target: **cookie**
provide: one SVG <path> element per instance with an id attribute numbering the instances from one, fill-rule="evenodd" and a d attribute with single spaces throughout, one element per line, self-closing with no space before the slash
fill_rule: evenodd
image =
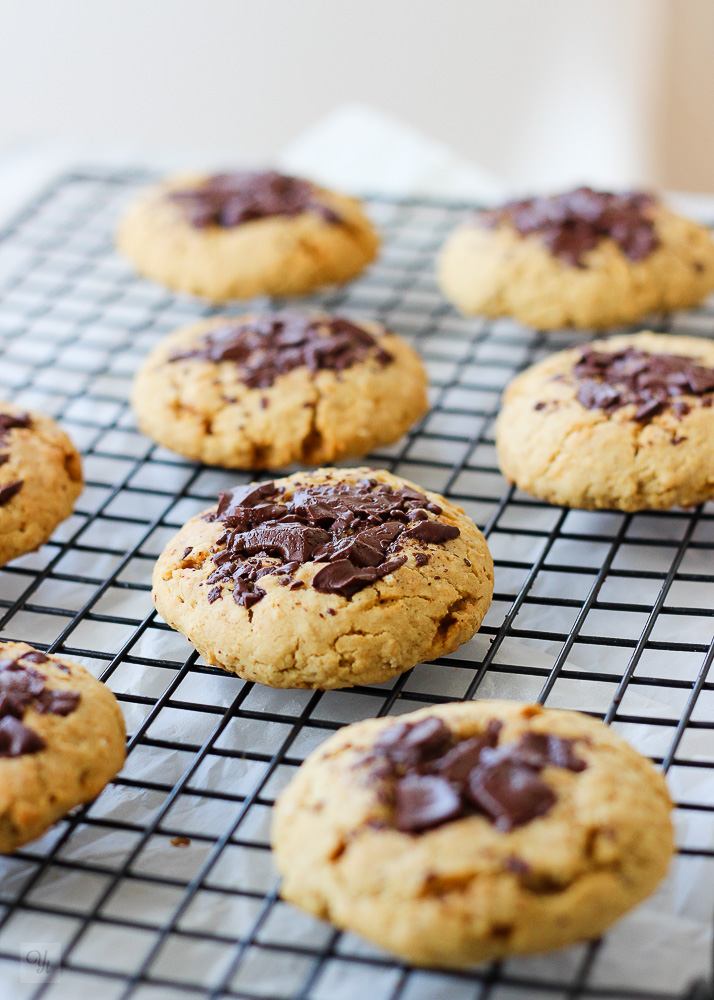
<path id="1" fill-rule="evenodd" d="M 220 494 L 218 505 L 187 523 L 165 548 L 153 571 L 153 595 L 158 613 L 196 647 L 208 663 L 269 686 L 326 689 L 382 682 L 422 662 L 452 652 L 477 631 L 493 596 L 493 565 L 485 540 L 463 510 L 438 495 L 386 472 L 364 469 L 323 469 L 269 482 L 239 486 Z"/>
<path id="2" fill-rule="evenodd" d="M 307 181 L 270 172 L 244 172 L 209 176 L 193 175 L 173 178 L 148 191 L 127 210 L 117 234 L 117 247 L 128 257 L 140 274 L 180 291 L 194 293 L 214 301 L 248 298 L 259 295 L 284 296 L 304 294 L 326 285 L 346 282 L 356 277 L 376 256 L 380 239 L 356 200 L 322 189 Z"/>
<path id="3" fill-rule="evenodd" d="M 0 646 L 0 854 L 7 854 L 44 833 L 51 825 L 77 805 L 92 800 L 121 769 L 125 755 L 125 730 L 122 712 L 113 694 L 81 666 L 60 656 L 49 656 L 22 642 L 2 642 Z"/>
<path id="4" fill-rule="evenodd" d="M 711 444 L 714 428 L 714 341 L 645 332 L 593 342 L 589 347 L 562 351 L 533 366 L 513 380 L 504 393 L 502 409 L 496 424 L 496 440 L 499 464 L 505 477 L 523 491 L 554 504 L 591 509 L 600 508 L 633 511 L 694 505 L 714 498 L 714 455 Z"/>
<path id="5" fill-rule="evenodd" d="M 428 408 L 426 375 L 418 353 L 399 337 L 376 324 L 316 314 L 277 312 L 211 319 L 169 335 L 150 355 L 136 377 L 131 400 L 141 429 L 160 444 L 189 457 L 210 464 L 243 469 L 277 468 L 296 463 L 322 465 L 353 455 L 361 456 L 380 445 L 396 442 Z"/>
<path id="6" fill-rule="evenodd" d="M 72 513 L 75 501 L 83 489 L 81 459 L 70 439 L 51 418 L 39 413 L 25 411 L 13 404 L 4 402 L 0 404 L 0 565 L 37 548 L 48 540 L 57 526 Z"/>
<path id="7" fill-rule="evenodd" d="M 431 707 L 399 717 L 367 720 L 343 728 L 309 756 L 275 805 L 272 833 L 273 856 L 283 879 L 281 896 L 310 913 L 363 936 L 404 959 L 426 966 L 458 967 L 515 954 L 544 951 L 598 936 L 618 918 L 650 894 L 666 873 L 673 850 L 671 804 L 664 779 L 651 764 L 602 723 L 581 714 L 504 701 L 477 701 Z"/>
<path id="8" fill-rule="evenodd" d="M 618 195 L 582 188 L 556 196 L 510 203 L 499 209 L 481 212 L 451 235 L 441 251 L 438 267 L 439 281 L 444 295 L 465 314 L 482 314 L 493 317 L 509 316 L 538 329 L 566 327 L 597 328 L 632 323 L 648 313 L 686 308 L 698 304 L 714 289 L 714 244 L 708 229 L 669 211 L 656 197 L 642 193 Z"/>

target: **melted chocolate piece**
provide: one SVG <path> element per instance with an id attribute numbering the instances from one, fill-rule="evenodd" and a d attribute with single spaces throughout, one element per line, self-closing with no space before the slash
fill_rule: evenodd
<path id="1" fill-rule="evenodd" d="M 632 403 L 636 407 L 633 418 L 636 422 L 646 423 L 666 409 L 670 409 L 680 418 L 691 410 L 690 404 L 678 398 L 684 395 L 708 397 L 702 402 L 706 403 L 714 392 L 714 369 L 699 365 L 692 358 L 665 354 L 650 354 L 632 347 L 615 352 L 602 352 L 585 348 L 572 371 L 578 382 L 577 399 L 587 409 L 602 409 L 609 414 Z"/>
<path id="2" fill-rule="evenodd" d="M 44 740 L 38 733 L 26 726 L 18 719 L 11 715 L 0 718 L 0 757 L 17 757 L 44 749 L 46 745 Z"/>
<path id="3" fill-rule="evenodd" d="M 500 831 L 508 831 L 548 812 L 556 802 L 555 791 L 540 777 L 543 769 L 550 766 L 581 772 L 588 765 L 574 753 L 574 740 L 541 733 L 525 732 L 517 742 L 498 745 L 502 724 L 492 719 L 483 734 L 458 741 L 438 717 L 428 717 L 417 723 L 396 723 L 381 734 L 367 760 L 372 766 L 371 778 L 389 782 L 394 809 L 394 824 L 399 831 L 416 833 L 477 812 L 486 815 Z"/>
<path id="4" fill-rule="evenodd" d="M 583 255 L 596 247 L 604 237 L 613 240 L 630 260 L 636 261 L 645 259 L 660 245 L 651 214 L 655 200 L 652 195 L 642 192 L 619 194 L 595 191 L 586 186 L 558 195 L 510 202 L 499 208 L 479 213 L 475 221 L 486 229 L 509 223 L 523 236 L 536 234 L 552 255 L 570 266 L 584 267 Z"/>
<path id="5" fill-rule="evenodd" d="M 205 228 L 213 225 L 230 228 L 255 220 L 276 216 L 295 216 L 305 212 L 315 213 L 328 223 L 336 224 L 342 221 L 338 213 L 323 202 L 314 186 L 305 180 L 280 174 L 274 171 L 224 173 L 211 176 L 197 186 L 171 191 L 167 197 L 181 206 L 188 222 L 195 228 Z"/>
<path id="6" fill-rule="evenodd" d="M 355 484 L 329 483 L 297 488 L 288 501 L 273 482 L 240 486 L 220 494 L 217 511 L 205 518 L 222 521 L 226 528 L 211 556 L 215 569 L 206 581 L 213 586 L 208 596 L 209 604 L 220 597 L 223 584 L 232 583 L 234 601 L 248 608 L 264 597 L 266 592 L 256 584 L 265 575 L 277 576 L 288 585 L 297 567 L 308 562 L 324 563 L 311 582 L 316 591 L 352 597 L 355 593 L 400 568 L 408 558 L 399 552 L 405 540 L 437 545 L 459 535 L 458 527 L 430 519 L 427 510 L 442 511 L 423 494 L 408 488 L 394 489 L 375 480 L 362 480 Z M 414 521 L 415 514 L 424 519 Z"/>
<path id="7" fill-rule="evenodd" d="M 480 766 L 473 769 L 469 775 L 466 787 L 466 793 L 473 804 L 486 813 L 499 830 L 508 831 L 548 812 L 556 802 L 556 796 L 552 789 L 542 780 L 537 770 L 525 765 L 524 761 L 507 756 L 498 758 L 498 751 L 491 751 L 496 759 L 489 762 L 488 755 L 482 760 Z"/>
<path id="8" fill-rule="evenodd" d="M 42 663 L 49 662 L 50 658 L 45 654 L 40 651 L 34 650 L 22 655 L 21 660 L 36 663 Z"/>
<path id="9" fill-rule="evenodd" d="M 16 428 L 28 428 L 31 424 L 30 415 L 26 413 L 14 414 L 0 413 L 0 446 L 5 446 L 8 442 L 9 431 Z M 0 487 L 0 506 L 4 506 L 19 492 L 23 485 L 24 480 L 17 480 Z M 9 459 L 9 454 L 2 454 L 0 458 L 0 465 L 5 464 Z"/>
<path id="10" fill-rule="evenodd" d="M 6 443 L 9 430 L 17 428 L 26 428 L 30 427 L 31 421 L 30 415 L 26 413 L 14 414 L 0 413 L 0 445 Z"/>
<path id="11" fill-rule="evenodd" d="M 38 651 L 30 651 L 12 659 L 0 660 L 0 757 L 15 757 L 41 750 L 46 746 L 44 739 L 21 721 L 26 710 L 30 708 L 42 714 L 68 715 L 76 709 L 80 699 L 80 692 L 60 690 L 52 690 L 46 687 L 46 678 L 42 673 L 21 661 L 28 661 L 38 663 L 49 662 L 49 657 Z"/>
<path id="12" fill-rule="evenodd" d="M 24 480 L 17 480 L 0 487 L 0 506 L 3 506 L 9 502 L 22 488 Z"/>
<path id="13" fill-rule="evenodd" d="M 371 357 L 384 366 L 393 361 L 393 356 L 381 347 L 375 336 L 345 318 L 314 317 L 286 312 L 264 314 L 242 323 L 215 328 L 205 335 L 196 347 L 169 356 L 169 362 L 191 359 L 205 360 L 217 363 L 229 361 L 238 365 L 241 381 L 251 388 L 268 388 L 282 375 L 299 367 L 306 367 L 313 373 L 323 370 L 342 371 Z"/>
<path id="14" fill-rule="evenodd" d="M 405 536 L 429 543 L 437 544 L 451 539 L 457 537 L 459 533 L 459 529 L 455 526 L 436 521 L 426 520 L 420 520 L 413 526 L 406 530 Z"/>
<path id="15" fill-rule="evenodd" d="M 449 782 L 437 777 L 427 775 L 409 774 L 396 784 L 395 793 L 397 828 L 403 831 L 422 830 L 437 826 L 455 818 L 461 813 L 461 799 L 459 794 Z"/>

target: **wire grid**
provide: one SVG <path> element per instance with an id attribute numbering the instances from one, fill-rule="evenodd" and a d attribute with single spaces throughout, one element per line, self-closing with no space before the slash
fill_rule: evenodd
<path id="1" fill-rule="evenodd" d="M 60 823 L 48 835 L 0 862 L 0 973 L 11 997 L 218 998 L 317 1000 L 524 1000 L 528 998 L 673 998 L 705 966 L 693 967 L 675 934 L 670 976 L 655 971 L 650 938 L 673 920 L 682 892 L 663 890 L 645 918 L 627 918 L 602 941 L 542 958 L 516 959 L 463 974 L 416 970 L 281 903 L 268 846 L 269 806 L 307 753 L 343 723 L 465 697 L 511 697 L 588 711 L 612 724 L 667 771 L 678 806 L 679 851 L 672 885 L 699 884 L 690 927 L 709 922 L 714 835 L 712 684 L 707 678 L 714 655 L 714 508 L 632 515 L 572 511 L 540 503 L 506 486 L 497 469 L 492 428 L 501 390 L 517 369 L 574 341 L 572 334 L 541 335 L 512 323 L 459 318 L 440 298 L 433 276 L 434 253 L 467 206 L 371 198 L 369 208 L 385 236 L 384 252 L 368 274 L 345 289 L 308 301 L 380 320 L 418 344 L 432 383 L 431 412 L 405 439 L 369 459 L 458 501 L 485 530 L 496 563 L 496 593 L 481 632 L 457 653 L 383 685 L 336 692 L 273 691 L 209 668 L 154 613 L 149 594 L 152 563 L 176 528 L 244 475 L 198 466 L 163 450 L 137 432 L 126 402 L 132 374 L 149 348 L 170 330 L 216 310 L 136 278 L 111 249 L 116 215 L 146 177 L 88 172 L 61 178 L 12 225 L 0 243 L 0 333 L 5 345 L 0 380 L 6 396 L 57 416 L 83 451 L 87 485 L 74 513 L 45 547 L 0 570 L 1 635 L 76 657 L 113 689 L 126 714 L 130 751 L 125 769 L 97 800 Z M 658 328 L 714 334 L 714 311 L 704 307 Z M 56 964 L 33 980 L 16 972 L 38 941 Z"/>

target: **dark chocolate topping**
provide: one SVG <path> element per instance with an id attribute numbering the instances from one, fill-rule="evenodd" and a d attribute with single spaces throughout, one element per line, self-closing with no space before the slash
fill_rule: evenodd
<path id="1" fill-rule="evenodd" d="M 381 347 L 373 335 L 350 321 L 339 317 L 318 317 L 286 312 L 264 314 L 244 322 L 215 328 L 205 335 L 196 347 L 171 355 L 168 360 L 174 362 L 189 359 L 207 360 L 216 363 L 230 361 L 239 367 L 241 381 L 252 388 L 268 388 L 281 375 L 304 365 L 312 372 L 323 370 L 341 371 L 372 357 L 383 366 L 393 361 L 393 356 Z"/>
<path id="2" fill-rule="evenodd" d="M 16 480 L 4 485 L 0 487 L 0 506 L 3 506 L 9 502 L 20 490 L 24 484 L 24 480 Z"/>
<path id="3" fill-rule="evenodd" d="M 393 795 L 395 827 L 404 832 L 419 832 L 468 815 L 485 814 L 499 830 L 508 831 L 548 812 L 556 802 L 555 792 L 541 777 L 543 769 L 550 766 L 580 772 L 588 766 L 575 753 L 574 740 L 541 733 L 525 732 L 517 742 L 499 745 L 501 723 L 492 719 L 483 734 L 462 740 L 457 739 L 438 717 L 429 717 L 417 723 L 397 723 L 384 732 L 367 758 L 374 778 L 389 782 Z"/>
<path id="4" fill-rule="evenodd" d="M 31 423 L 30 415 L 26 413 L 14 414 L 0 413 L 0 446 L 7 445 L 9 431 L 16 428 L 28 428 Z M 16 480 L 0 487 L 0 506 L 4 506 L 19 492 L 23 485 L 24 480 Z M 5 464 L 9 459 L 9 455 L 3 453 L 0 457 L 0 465 Z"/>
<path id="5" fill-rule="evenodd" d="M 326 222 L 334 224 L 342 221 L 338 213 L 323 202 L 314 186 L 305 180 L 280 174 L 274 171 L 224 173 L 211 176 L 197 186 L 170 191 L 169 198 L 181 205 L 188 221 L 194 228 L 203 228 L 213 225 L 229 228 L 254 220 L 275 216 L 295 216 L 307 211 L 320 215 Z"/>
<path id="6" fill-rule="evenodd" d="M 714 393 L 714 369 L 698 365 L 692 358 L 665 354 L 650 354 L 634 348 L 609 353 L 587 349 L 583 351 L 573 370 L 578 383 L 577 400 L 588 409 L 601 409 L 609 414 L 632 403 L 636 408 L 633 419 L 645 424 L 665 409 L 672 409 L 677 416 L 684 416 L 691 408 L 682 396 L 707 396 Z"/>
<path id="7" fill-rule="evenodd" d="M 220 494 L 216 514 L 205 515 L 208 519 L 222 521 L 227 529 L 211 557 L 216 568 L 206 581 L 214 586 L 208 598 L 212 602 L 221 596 L 222 585 L 232 582 L 234 601 L 249 608 L 266 594 L 256 583 L 265 575 L 279 576 L 288 585 L 297 566 L 311 561 L 326 564 L 313 577 L 312 586 L 321 593 L 335 593 L 348 597 L 405 564 L 407 557 L 399 553 L 405 540 L 426 544 L 438 544 L 459 535 L 458 527 L 430 519 L 427 511 L 440 515 L 441 509 L 418 491 L 406 487 L 396 490 L 371 478 L 352 484 L 327 482 L 319 485 L 297 487 L 289 500 L 272 482 L 242 486 Z"/>
<path id="8" fill-rule="evenodd" d="M 27 665 L 27 661 L 38 663 L 49 662 L 49 657 L 38 651 L 30 651 L 14 658 L 0 661 L 0 757 L 15 757 L 41 750 L 46 746 L 44 739 L 21 721 L 26 710 L 30 708 L 42 714 L 68 715 L 76 709 L 80 699 L 80 693 L 66 690 L 52 690 L 46 687 L 46 678 L 42 673 Z"/>
<path id="9" fill-rule="evenodd" d="M 13 429 L 18 428 L 29 428 L 31 421 L 30 415 L 26 413 L 14 414 L 0 413 L 0 444 L 5 444 L 7 439 L 8 432 Z"/>
<path id="10" fill-rule="evenodd" d="M 611 238 L 630 260 L 642 260 L 648 256 L 660 245 L 651 213 L 655 200 L 652 195 L 642 192 L 617 194 L 595 191 L 586 186 L 558 195 L 511 202 L 499 208 L 479 213 L 476 219 L 477 223 L 490 229 L 505 223 L 510 224 L 522 235 L 538 234 L 540 240 L 554 256 L 569 265 L 582 267 L 585 253 L 595 248 L 603 238 Z"/>

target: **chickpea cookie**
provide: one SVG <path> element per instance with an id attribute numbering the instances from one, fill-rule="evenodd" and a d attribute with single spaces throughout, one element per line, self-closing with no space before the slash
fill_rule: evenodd
<path id="1" fill-rule="evenodd" d="M 121 769 L 125 756 L 125 725 L 120 707 L 111 691 L 78 664 L 57 655 L 47 655 L 22 642 L 2 642 L 0 646 L 0 853 L 7 854 L 44 833 L 53 823 L 79 804 L 92 800 Z"/>
<path id="2" fill-rule="evenodd" d="M 274 481 L 240 486 L 220 494 L 218 505 L 189 521 L 168 544 L 155 565 L 152 594 L 159 614 L 174 628 L 183 633 L 210 664 L 272 687 L 329 689 L 382 682 L 422 662 L 451 652 L 475 634 L 492 600 L 493 565 L 484 537 L 461 509 L 440 496 L 386 472 L 363 469 L 323 469 Z"/>
<path id="3" fill-rule="evenodd" d="M 137 375 L 131 399 L 141 429 L 160 444 L 204 463 L 244 469 L 277 468 L 296 463 L 321 465 L 352 455 L 364 455 L 375 447 L 397 441 L 428 409 L 426 372 L 416 351 L 398 336 L 373 323 L 311 313 L 273 312 L 211 319 L 171 334 L 153 351 Z"/>
<path id="4" fill-rule="evenodd" d="M 168 180 L 149 191 L 128 208 L 118 230 L 117 245 L 141 274 L 179 291 L 194 293 L 213 301 L 250 298 L 259 295 L 284 296 L 304 294 L 326 285 L 346 282 L 358 276 L 376 256 L 380 239 L 356 200 L 322 189 L 305 180 L 268 171 L 179 176 Z"/>
<path id="5" fill-rule="evenodd" d="M 0 565 L 39 547 L 49 539 L 56 527 L 72 513 L 75 501 L 83 489 L 83 481 L 80 455 L 65 432 L 50 418 L 37 412 L 28 412 L 11 403 L 0 402 Z"/>
<path id="6" fill-rule="evenodd" d="M 644 332 L 592 342 L 587 348 L 562 351 L 531 367 L 513 380 L 506 389 L 495 430 L 499 464 L 505 477 L 525 492 L 554 504 L 590 509 L 653 510 L 694 505 L 714 498 L 714 453 L 710 444 L 714 435 L 714 341 Z"/>
<path id="7" fill-rule="evenodd" d="M 444 295 L 464 313 L 492 316 L 512 316 L 523 323 L 543 330 L 564 327 L 601 328 L 631 323 L 652 312 L 666 312 L 698 305 L 714 288 L 714 245 L 709 229 L 670 212 L 656 196 L 642 192 L 615 194 L 581 188 L 559 195 L 509 203 L 500 208 L 481 212 L 453 232 L 441 251 L 438 268 L 440 285 Z"/>
<path id="8" fill-rule="evenodd" d="M 309 756 L 275 804 L 272 833 L 273 855 L 283 879 L 281 896 L 308 912 L 362 935 L 404 959 L 426 966 L 459 967 L 521 953 L 540 952 L 598 936 L 624 913 L 651 894 L 666 873 L 673 850 L 671 804 L 664 778 L 651 764 L 602 723 L 581 714 L 504 701 L 479 701 L 432 706 L 400 717 L 367 720 L 343 728 Z"/>

